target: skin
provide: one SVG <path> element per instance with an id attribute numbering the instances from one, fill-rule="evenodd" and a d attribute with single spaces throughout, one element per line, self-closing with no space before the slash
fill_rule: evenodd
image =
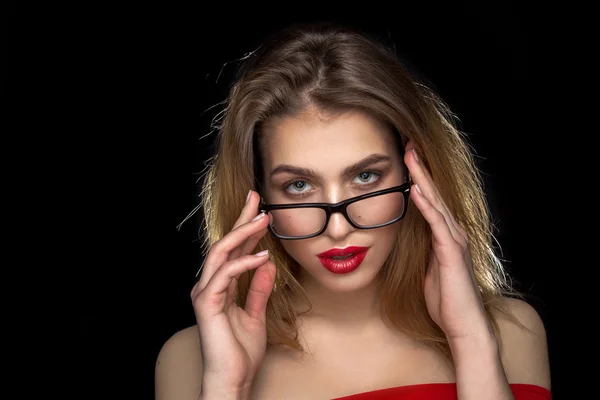
<path id="1" fill-rule="evenodd" d="M 429 173 L 419 162 L 418 151 L 410 141 L 403 160 L 397 155 L 391 133 L 364 114 L 354 112 L 330 119 L 309 110 L 305 114 L 272 123 L 264 161 L 266 175 L 282 163 L 313 169 L 319 176 L 315 178 L 287 175 L 266 182 L 265 200 L 272 203 L 312 201 L 336 202 L 359 194 L 361 178 L 340 176 L 344 168 L 373 153 L 380 153 L 390 157 L 388 173 L 381 183 L 386 187 L 405 182 L 403 161 L 412 177 L 411 199 L 432 228 L 434 253 L 426 277 L 425 294 L 428 311 L 447 336 L 452 351 L 459 399 L 513 399 L 508 383 L 527 383 L 550 389 L 550 377 L 545 332 L 541 319 L 531 306 L 518 300 L 506 299 L 503 307 L 527 327 L 521 329 L 504 318 L 501 313 L 497 315 L 504 346 L 500 353 L 497 340 L 485 317 L 478 289 L 472 276 L 466 235 L 445 206 Z M 261 364 L 265 348 L 265 306 L 272 289 L 275 266 L 266 258 L 251 256 L 258 241 L 266 233 L 267 217 L 253 222 L 259 200 L 258 193 L 252 192 L 234 227 L 209 253 L 201 279 L 191 292 L 196 312 L 202 304 L 203 312 L 197 312 L 197 320 L 216 332 L 203 338 L 196 325 L 180 331 L 166 342 L 159 355 L 156 368 L 156 399 L 197 399 L 202 383 L 205 398 L 249 399 L 250 381 L 240 391 L 218 391 L 232 385 L 211 385 L 209 368 L 202 365 L 202 359 L 224 360 L 228 354 L 245 355 L 242 361 L 224 367 L 223 371 L 234 371 L 243 361 L 250 370 Z M 371 230 L 355 230 L 340 214 L 334 214 L 322 236 L 305 240 L 282 242 L 286 251 L 302 265 L 299 279 L 313 305 L 312 317 L 320 320 L 327 331 L 337 330 L 348 344 L 340 354 L 331 354 L 330 360 L 342 359 L 346 352 L 363 347 L 365 333 L 356 333 L 359 326 L 379 326 L 375 279 L 392 246 L 399 224 Z M 371 247 L 360 268 L 348 275 L 332 275 L 319 262 L 315 255 L 333 247 L 356 245 Z M 232 304 L 236 275 L 252 268 L 257 269 L 244 310 Z M 303 179 L 308 185 L 298 185 L 292 190 L 312 192 L 303 200 L 289 200 L 281 185 L 293 179 Z M 218 349 L 222 335 L 232 327 L 246 353 L 235 352 L 231 345 Z M 224 376 L 224 372 L 217 372 L 213 383 Z M 373 181 L 374 177 L 362 175 L 365 181 Z M 196 303 L 201 298 L 210 299 L 210 309 L 207 301 Z M 280 381 L 279 385 L 288 386 L 291 382 Z M 367 192 L 380 189 L 372 186 Z M 203 351 L 217 352 L 213 356 Z"/>
<path id="2" fill-rule="evenodd" d="M 374 120 L 357 113 L 346 114 L 332 120 L 307 113 L 295 118 L 287 118 L 273 125 L 268 131 L 269 138 L 263 162 L 265 167 L 265 200 L 270 203 L 321 202 L 335 203 L 348 198 L 405 183 L 405 168 L 400 154 L 390 132 Z M 364 230 L 353 228 L 341 213 L 336 213 L 331 216 L 326 232 L 314 238 L 281 242 L 287 253 L 303 267 L 298 279 L 307 292 L 313 308 L 309 316 L 317 316 L 335 326 L 344 327 L 363 326 L 380 318 L 377 307 L 376 277 L 394 244 L 398 229 L 398 223 L 375 229 Z M 333 274 L 323 267 L 316 255 L 332 248 L 344 248 L 352 245 L 370 247 L 360 267 L 352 273 L 341 275 Z M 380 154 L 389 157 L 389 161 L 373 164 L 353 176 L 343 177 L 342 172 L 345 168 L 373 154 Z M 285 172 L 270 177 L 270 172 L 282 164 L 312 169 L 318 176 L 308 177 Z M 380 176 L 369 171 L 382 171 Z M 296 183 L 289 185 L 293 179 Z"/>

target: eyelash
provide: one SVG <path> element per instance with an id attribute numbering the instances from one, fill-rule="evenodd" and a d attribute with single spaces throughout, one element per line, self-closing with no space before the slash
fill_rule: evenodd
<path id="1" fill-rule="evenodd" d="M 298 182 L 307 182 L 301 179 L 296 179 L 285 183 L 282 185 L 282 189 L 288 194 L 295 197 L 302 197 L 307 196 L 309 192 L 293 193 L 286 191 L 290 186 Z M 358 174 L 356 176 L 366 173 L 373 175 L 375 175 L 378 179 L 373 182 L 368 183 L 364 184 L 359 184 L 359 186 L 364 187 L 369 187 L 374 184 L 378 182 L 381 178 L 383 172 L 374 170 L 372 171 L 362 171 Z"/>

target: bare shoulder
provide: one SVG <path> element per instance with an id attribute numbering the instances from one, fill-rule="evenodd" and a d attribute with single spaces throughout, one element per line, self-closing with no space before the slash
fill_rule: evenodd
<path id="1" fill-rule="evenodd" d="M 505 313 L 496 310 L 494 314 L 498 322 L 502 344 L 501 357 L 509 383 L 522 383 L 538 385 L 550 389 L 550 369 L 545 326 L 540 316 L 533 306 L 522 300 L 511 298 L 504 298 L 499 306 Z"/>
<path id="2" fill-rule="evenodd" d="M 202 367 L 198 327 L 195 325 L 177 332 L 164 343 L 157 358 L 155 366 L 155 399 L 158 400 L 168 399 L 172 400 L 183 399 L 197 399 L 199 395 L 202 373 Z"/>

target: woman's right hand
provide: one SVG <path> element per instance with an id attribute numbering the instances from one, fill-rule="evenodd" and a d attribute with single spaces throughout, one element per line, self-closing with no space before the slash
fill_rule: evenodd
<path id="1" fill-rule="evenodd" d="M 275 281 L 276 267 L 269 259 L 268 254 L 258 255 L 250 254 L 267 231 L 270 216 L 262 214 L 262 218 L 256 220 L 259 198 L 257 192 L 251 191 L 249 198 L 232 230 L 212 245 L 204 263 L 200 279 L 194 287 L 191 293 L 192 300 L 200 335 L 203 372 L 202 382 L 217 386 L 223 390 L 242 393 L 249 391 L 256 373 L 264 357 L 266 349 L 266 306 Z M 240 274 L 253 268 L 257 268 L 251 283 L 244 309 L 240 308 L 234 301 L 237 284 Z"/>

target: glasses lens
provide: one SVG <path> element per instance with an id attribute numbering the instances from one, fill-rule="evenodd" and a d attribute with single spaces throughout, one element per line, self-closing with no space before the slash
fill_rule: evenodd
<path id="1" fill-rule="evenodd" d="M 325 222 L 326 217 L 326 213 L 323 209 L 315 208 L 294 208 L 290 209 L 285 209 L 273 210 L 269 212 L 272 217 L 271 227 L 276 234 L 289 237 L 297 237 L 311 235 L 321 230 Z"/>
<path id="2" fill-rule="evenodd" d="M 372 197 L 355 202 L 348 206 L 347 211 L 350 218 L 355 224 L 366 228 L 384 224 L 398 219 L 402 215 L 405 206 L 404 201 L 404 195 L 400 192 L 393 192 L 386 194 Z"/>
<path id="3" fill-rule="evenodd" d="M 350 218 L 356 225 L 366 228 L 382 225 L 396 220 L 400 218 L 404 211 L 405 204 L 402 192 L 394 192 L 383 195 L 376 196 L 355 202 L 348 206 L 347 211 Z M 297 237 L 308 236 L 317 233 L 323 228 L 326 218 L 326 213 L 324 209 L 306 207 L 308 208 L 297 208 L 273 210 L 268 213 L 272 216 L 271 228 L 278 235 L 288 237 Z"/>

